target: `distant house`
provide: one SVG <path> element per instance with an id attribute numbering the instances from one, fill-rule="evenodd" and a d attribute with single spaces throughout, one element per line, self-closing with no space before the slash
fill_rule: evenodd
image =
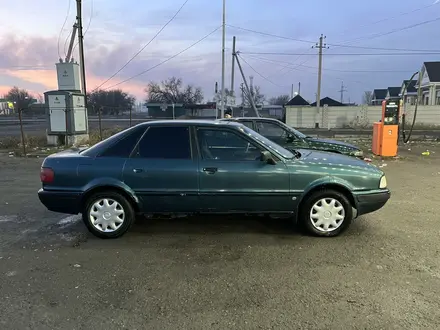
<path id="1" fill-rule="evenodd" d="M 373 92 L 372 96 L 371 105 L 381 105 L 383 101 L 384 100 L 385 100 L 388 90 L 386 89 L 374 89 Z"/>
<path id="2" fill-rule="evenodd" d="M 417 80 L 404 80 L 402 84 L 400 93 L 399 94 L 402 99 L 404 104 L 407 104 L 414 105 L 416 101 L 417 94 L 416 83 L 417 85 Z"/>
<path id="3" fill-rule="evenodd" d="M 286 107 L 291 106 L 307 106 L 311 105 L 302 97 L 299 94 L 294 97 L 288 102 L 285 105 Z"/>
<path id="4" fill-rule="evenodd" d="M 424 63 L 420 72 L 420 76 L 422 77 L 421 84 L 421 99 L 418 104 L 429 105 L 440 105 L 440 62 L 424 62 Z M 417 90 L 418 85 L 414 86 Z"/>
<path id="5" fill-rule="evenodd" d="M 388 100 L 393 100 L 400 99 L 400 95 L 399 95 L 401 91 L 401 87 L 388 87 L 385 99 Z"/>
<path id="6" fill-rule="evenodd" d="M 331 98 L 327 97 L 326 97 L 320 100 L 320 106 L 322 106 L 326 105 L 330 107 L 335 107 L 346 106 L 346 104 L 344 104 Z M 311 107 L 315 106 L 316 108 L 317 103 L 315 102 L 314 102 L 310 104 Z"/>

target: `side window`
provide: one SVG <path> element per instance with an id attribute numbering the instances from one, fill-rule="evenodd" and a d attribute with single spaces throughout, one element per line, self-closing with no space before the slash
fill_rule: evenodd
<path id="1" fill-rule="evenodd" d="M 191 152 L 189 132 L 189 127 L 173 126 L 159 127 L 151 126 L 143 137 L 138 146 L 136 157 L 154 159 L 191 159 Z"/>
<path id="2" fill-rule="evenodd" d="M 259 160 L 261 155 L 261 149 L 248 141 L 237 133 L 228 130 L 212 129 L 197 129 L 197 136 L 202 157 L 204 159 L 227 161 L 250 161 Z"/>
<path id="3" fill-rule="evenodd" d="M 269 137 L 278 138 L 287 136 L 287 132 L 280 126 L 274 123 L 266 122 L 257 122 L 257 124 L 258 132 L 262 135 L 266 137 Z"/>
<path id="4" fill-rule="evenodd" d="M 130 155 L 133 149 L 145 131 L 145 128 L 141 128 L 136 130 L 130 134 L 122 138 L 118 141 L 102 152 L 98 157 L 109 157 L 128 158 Z"/>
<path id="5" fill-rule="evenodd" d="M 251 121 L 240 121 L 240 123 L 253 130 L 254 129 L 253 126 L 253 122 Z"/>

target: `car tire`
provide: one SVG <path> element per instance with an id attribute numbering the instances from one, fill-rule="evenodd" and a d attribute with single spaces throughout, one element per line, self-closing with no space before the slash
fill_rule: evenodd
<path id="1" fill-rule="evenodd" d="M 82 217 L 83 221 L 90 232 L 97 237 L 105 239 L 116 238 L 120 237 L 127 232 L 135 221 L 135 213 L 132 204 L 120 193 L 113 191 L 109 191 L 107 192 L 99 192 L 89 197 L 84 206 Z"/>
<path id="2" fill-rule="evenodd" d="M 348 198 L 342 193 L 334 190 L 326 189 L 324 190 L 316 191 L 306 198 L 302 204 L 300 210 L 299 220 L 300 224 L 307 233 L 315 236 L 326 237 L 333 237 L 338 235 L 347 229 L 351 224 L 353 217 L 353 211 L 352 206 Z"/>

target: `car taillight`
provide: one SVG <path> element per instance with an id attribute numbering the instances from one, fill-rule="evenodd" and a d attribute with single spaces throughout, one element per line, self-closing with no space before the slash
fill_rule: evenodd
<path id="1" fill-rule="evenodd" d="M 40 179 L 42 183 L 49 183 L 53 182 L 54 178 L 54 171 L 50 168 L 42 167 L 40 173 Z"/>

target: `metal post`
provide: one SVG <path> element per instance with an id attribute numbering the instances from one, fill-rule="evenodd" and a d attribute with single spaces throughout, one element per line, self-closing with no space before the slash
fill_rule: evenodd
<path id="1" fill-rule="evenodd" d="M 322 33 L 319 39 L 319 47 L 318 45 L 319 51 L 319 59 L 318 74 L 318 78 L 317 97 L 316 103 L 318 110 L 320 107 L 321 87 L 322 73 L 322 56 L 323 40 L 323 36 Z"/>
<path id="2" fill-rule="evenodd" d="M 246 78 L 244 74 L 240 63 L 235 53 L 236 59 L 236 61 L 243 79 L 244 84 L 252 107 L 254 110 L 257 117 L 259 117 L 259 114 L 257 109 L 252 95 L 248 85 L 247 82 Z"/>
<path id="3" fill-rule="evenodd" d="M 23 154 L 26 158 L 26 146 L 24 133 L 22 119 L 22 109 L 19 105 L 18 110 L 19 118 L 21 134 L 21 139 L 23 151 Z"/>
<path id="4" fill-rule="evenodd" d="M 173 103 L 172 105 L 172 109 L 173 119 L 175 119 L 175 104 Z"/>
<path id="5" fill-rule="evenodd" d="M 132 106 L 130 106 L 129 113 L 129 127 L 133 126 L 132 125 Z"/>
<path id="6" fill-rule="evenodd" d="M 226 16 L 226 0 L 223 0 L 223 8 L 222 29 L 222 68 L 221 89 L 221 118 L 224 118 L 225 110 L 225 32 L 226 26 L 225 28 Z"/>
<path id="7" fill-rule="evenodd" d="M 101 114 L 102 108 L 100 105 L 98 108 L 98 116 L 99 122 L 98 120 L 99 126 L 99 130 L 100 140 L 101 142 L 103 137 L 102 134 L 102 121 L 101 116 L 102 118 Z"/>
<path id="8" fill-rule="evenodd" d="M 84 94 L 85 98 L 84 103 L 85 101 L 85 108 L 87 112 L 87 94 L 86 81 L 85 62 L 84 55 L 83 34 L 82 15 L 82 11 L 81 0 L 76 0 L 77 4 L 77 13 L 78 35 L 78 39 L 79 37 L 78 43 L 79 49 L 80 63 L 82 83 L 82 90 Z"/>
<path id="9" fill-rule="evenodd" d="M 234 90 L 235 68 L 235 55 L 234 55 L 236 51 L 236 38 L 237 37 L 233 36 L 233 40 L 232 55 L 232 60 L 231 77 L 231 96 L 235 96 Z"/>

